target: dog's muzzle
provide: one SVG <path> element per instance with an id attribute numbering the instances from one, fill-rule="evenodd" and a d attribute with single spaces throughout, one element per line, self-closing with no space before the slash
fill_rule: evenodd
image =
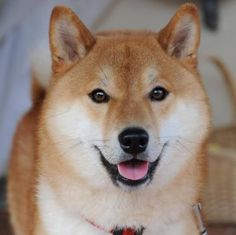
<path id="1" fill-rule="evenodd" d="M 152 179 L 156 168 L 159 162 L 164 149 L 167 143 L 163 145 L 162 149 L 159 155 L 154 162 L 148 161 L 148 153 L 146 152 L 147 146 L 148 148 L 149 137 L 148 133 L 144 129 L 138 128 L 127 128 L 119 134 L 118 138 L 120 145 L 124 152 L 123 156 L 121 161 L 116 164 L 113 164 L 107 160 L 107 159 L 97 145 L 95 149 L 99 152 L 102 163 L 109 174 L 114 184 L 118 186 L 121 184 L 128 186 L 138 186 L 142 184 L 148 184 Z"/>

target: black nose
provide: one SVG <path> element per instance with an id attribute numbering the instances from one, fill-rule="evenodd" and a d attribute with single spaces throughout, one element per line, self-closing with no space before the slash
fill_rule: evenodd
<path id="1" fill-rule="evenodd" d="M 120 133 L 118 138 L 120 143 L 121 148 L 127 153 L 132 154 L 136 154 L 144 152 L 147 147 L 149 138 L 148 133 L 144 130 L 140 128 L 129 128 Z"/>

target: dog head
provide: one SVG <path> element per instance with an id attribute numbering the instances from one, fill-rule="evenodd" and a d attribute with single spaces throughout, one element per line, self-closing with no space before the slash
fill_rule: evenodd
<path id="1" fill-rule="evenodd" d="M 45 124 L 47 135 L 53 145 L 60 153 L 57 157 L 66 160 L 77 174 L 94 187 L 104 188 L 111 184 L 129 190 L 151 185 L 161 187 L 171 182 L 189 164 L 197 163 L 198 156 L 208 133 L 209 121 L 209 115 L 207 99 L 197 71 L 197 52 L 200 37 L 199 20 L 196 7 L 191 4 L 185 4 L 178 11 L 165 28 L 158 33 L 143 31 L 110 31 L 92 35 L 80 20 L 70 9 L 63 7 L 57 7 L 53 10 L 50 27 L 50 41 L 52 60 L 53 76 L 43 110 L 43 119 Z"/>

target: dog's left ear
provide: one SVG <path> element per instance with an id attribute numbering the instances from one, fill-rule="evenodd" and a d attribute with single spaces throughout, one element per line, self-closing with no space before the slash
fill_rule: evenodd
<path id="1" fill-rule="evenodd" d="M 197 67 L 197 52 L 200 42 L 200 21 L 197 7 L 193 4 L 187 3 L 180 7 L 180 8 L 173 17 L 165 28 L 160 31 L 158 35 L 158 40 L 163 49 L 171 56 L 176 58 L 189 65 L 192 67 Z"/>
<path id="2" fill-rule="evenodd" d="M 66 70 L 76 62 L 84 57 L 92 47 L 95 43 L 95 39 L 88 29 L 86 27 L 75 13 L 70 9 L 66 7 L 62 6 L 58 6 L 53 9 L 51 16 L 49 35 L 51 52 L 52 58 L 52 67 L 53 73 L 60 73 Z"/>

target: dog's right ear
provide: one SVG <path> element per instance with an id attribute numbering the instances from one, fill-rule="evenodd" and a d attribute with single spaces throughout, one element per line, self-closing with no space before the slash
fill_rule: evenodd
<path id="1" fill-rule="evenodd" d="M 77 15 L 70 9 L 66 7 L 62 6 L 58 6 L 53 9 L 50 22 L 49 37 L 50 41 L 50 45 L 52 60 L 52 69 L 54 74 L 60 73 L 66 70 L 79 60 L 85 56 L 95 43 L 95 39 L 91 33 L 81 21 Z"/>

